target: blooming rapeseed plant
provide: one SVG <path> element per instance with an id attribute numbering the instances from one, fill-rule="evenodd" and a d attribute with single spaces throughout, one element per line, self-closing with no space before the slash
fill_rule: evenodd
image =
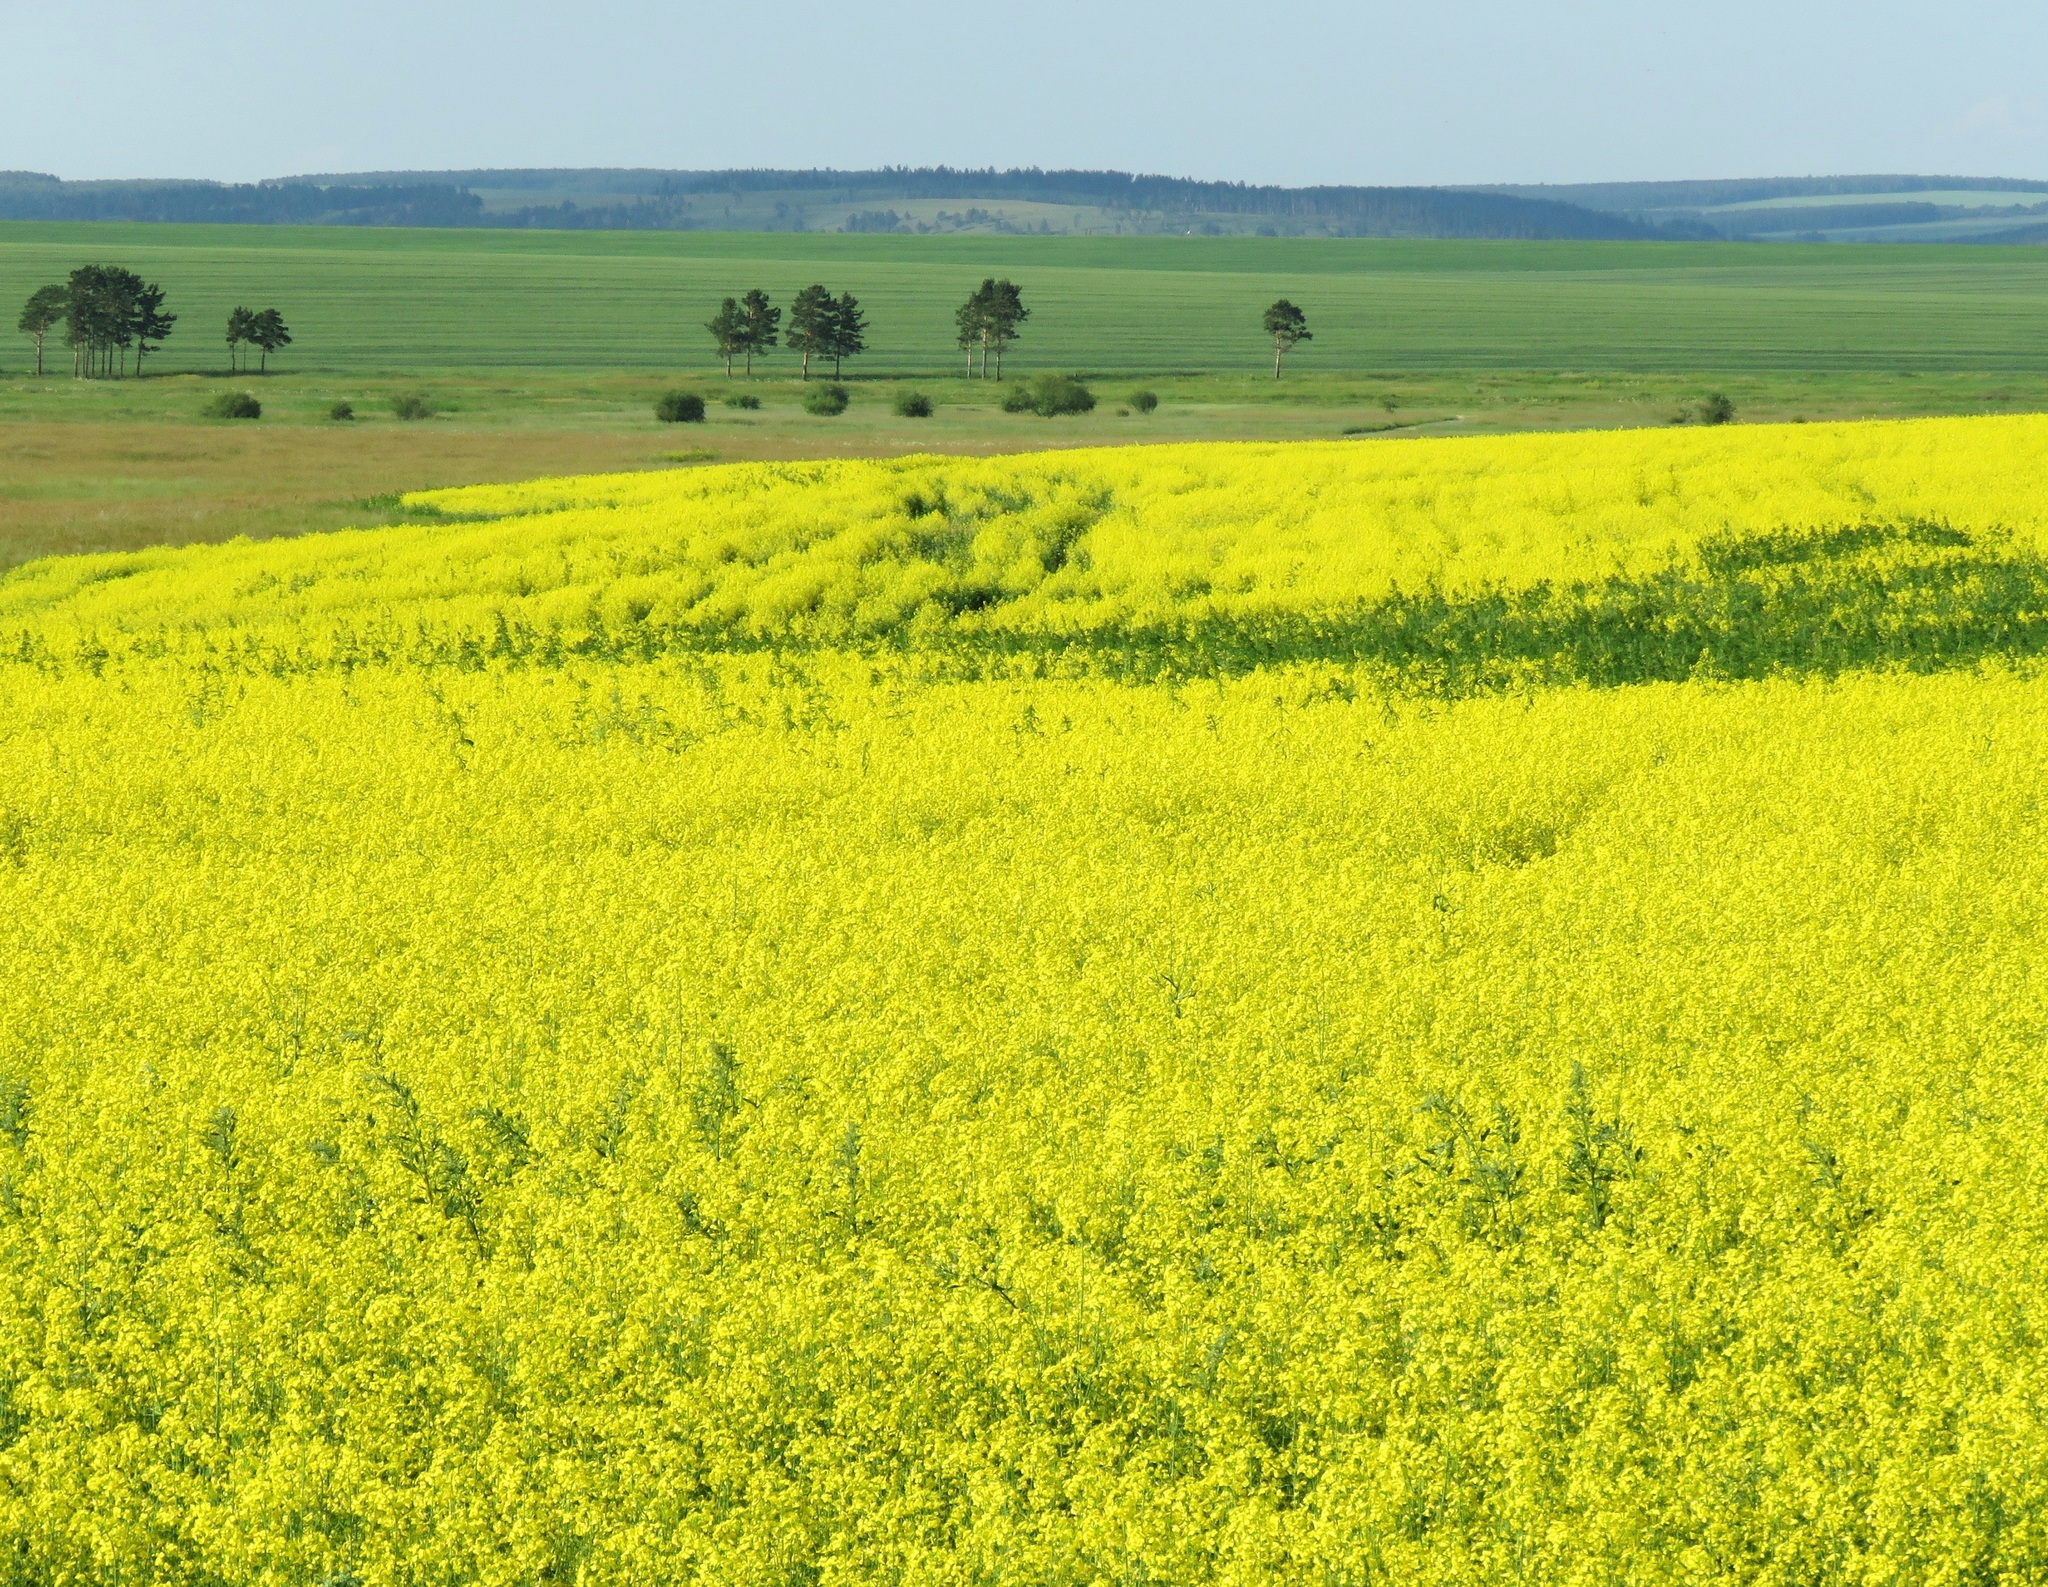
<path id="1" fill-rule="evenodd" d="M 422 524 L 301 540 L 48 561 L 0 578 L 0 1554 L 20 1582 L 1446 1582 L 2020 1580 L 2048 1571 L 2048 1435 L 2038 1411 L 2048 1238 L 2041 1153 L 2048 688 L 2035 674 L 2045 420 L 1973 421 L 1317 447 L 1183 447 L 1004 459 L 758 466 L 433 493 Z"/>

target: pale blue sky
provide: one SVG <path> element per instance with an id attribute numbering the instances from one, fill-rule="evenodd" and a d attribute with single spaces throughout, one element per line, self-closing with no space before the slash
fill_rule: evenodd
<path id="1" fill-rule="evenodd" d="M 1046 0 L 996 5 L 918 0 L 688 4 L 627 0 L 172 0 L 0 0 L 10 62 L 0 89 L 0 166 L 75 176 L 208 176 L 237 180 L 321 170 L 606 165 L 692 167 L 910 164 L 1085 166 L 1286 183 L 1556 181 L 1889 171 L 2048 177 L 2048 8 L 2038 0 L 1724 0 L 1672 5 L 1655 0 L 1311 0 L 1263 5 Z"/>

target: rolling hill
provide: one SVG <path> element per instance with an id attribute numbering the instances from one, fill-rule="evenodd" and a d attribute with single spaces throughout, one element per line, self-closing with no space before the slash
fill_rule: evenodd
<path id="1" fill-rule="evenodd" d="M 1579 206 L 1654 226 L 1754 241 L 2035 243 L 2048 239 L 2048 182 L 2022 179 L 1945 176 L 1875 175 L 1554 186 L 1505 186 L 1481 190 L 1503 195 Z"/>
<path id="2" fill-rule="evenodd" d="M 0 173 L 0 219 L 487 227 L 583 230 L 666 230 L 1135 235 L 1156 234 L 1615 240 L 1708 234 L 1548 198 L 1424 187 L 1266 187 L 1098 171 L 964 171 L 938 168 L 865 171 L 484 170 L 304 176 L 251 184 L 151 181 L 68 182 L 37 173 Z"/>

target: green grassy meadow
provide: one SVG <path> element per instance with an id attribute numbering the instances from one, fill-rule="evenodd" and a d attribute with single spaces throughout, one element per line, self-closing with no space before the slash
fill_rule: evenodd
<path id="1" fill-rule="evenodd" d="M 121 263 L 163 282 L 182 321 L 157 367 L 195 372 L 224 363 L 220 329 L 235 302 L 281 306 L 299 339 L 284 359 L 291 368 L 362 372 L 508 368 L 714 370 L 704 322 L 722 296 L 760 284 L 782 301 L 813 279 L 860 296 L 872 319 L 872 352 L 859 363 L 861 375 L 941 375 L 958 367 L 950 315 L 983 274 L 1012 275 L 1034 311 L 1013 366 L 1122 374 L 1258 372 L 1266 352 L 1258 315 L 1283 294 L 1307 308 L 1316 338 L 1296 355 L 1301 372 L 1491 370 L 1599 372 L 1977 372 L 2027 376 L 2048 372 L 2048 253 L 2024 249 L 1461 242 L 1223 238 L 922 237 L 707 233 L 562 233 L 10 223 L 0 227 L 0 305 L 84 262 Z M 0 367 L 18 373 L 25 350 L 17 343 Z"/>

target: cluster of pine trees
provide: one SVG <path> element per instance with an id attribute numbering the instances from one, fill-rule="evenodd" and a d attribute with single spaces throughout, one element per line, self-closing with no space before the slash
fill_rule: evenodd
<path id="1" fill-rule="evenodd" d="M 727 297 L 707 325 L 729 377 L 737 359 L 751 376 L 754 355 L 767 353 L 781 343 L 802 357 L 802 378 L 807 379 L 812 358 L 832 358 L 836 378 L 844 360 L 865 350 L 867 322 L 856 298 L 848 292 L 835 297 L 821 284 L 801 289 L 791 304 L 787 329 L 782 328 L 783 313 L 762 289 L 751 289 L 739 298 Z M 960 346 L 967 352 L 969 377 L 975 375 L 977 353 L 982 376 L 1000 377 L 1002 356 L 1029 315 L 1016 284 L 989 278 L 972 294 L 956 314 Z"/>
<path id="2" fill-rule="evenodd" d="M 246 370 L 246 358 L 239 353 L 245 345 L 260 350 L 259 372 L 267 372 L 267 356 L 294 341 L 279 311 L 273 307 L 255 312 L 238 305 L 231 312 L 227 323 L 226 338 L 230 353 L 230 370 Z"/>
<path id="3" fill-rule="evenodd" d="M 867 320 L 850 292 L 836 298 L 821 284 L 799 291 L 790 308 L 788 330 L 782 331 L 782 312 L 762 289 L 751 289 L 739 298 L 727 297 L 707 325 L 730 378 L 735 360 L 743 360 L 745 373 L 751 376 L 754 355 L 767 353 L 781 343 L 802 356 L 802 377 L 807 381 L 812 357 L 831 357 L 837 378 L 843 358 L 865 351 Z M 985 278 L 955 313 L 958 345 L 965 353 L 967 378 L 1002 378 L 1002 358 L 1030 315 L 1017 285 L 1007 279 Z M 1297 343 L 1312 340 L 1303 311 L 1284 298 L 1265 311 L 1262 327 L 1274 340 L 1274 374 L 1278 378 L 1284 357 Z"/>
<path id="4" fill-rule="evenodd" d="M 72 270 L 66 282 L 42 286 L 31 295 L 19 317 L 17 329 L 33 343 L 36 376 L 44 374 L 46 342 L 61 325 L 64 344 L 72 349 L 74 378 L 124 378 L 130 371 L 129 351 L 133 350 L 132 372 L 140 376 L 144 357 L 159 348 L 179 318 L 165 309 L 165 289 L 122 267 L 91 265 Z M 267 372 L 267 357 L 294 340 L 279 310 L 272 308 L 255 311 L 237 305 L 228 318 L 227 333 L 231 370 L 245 370 L 245 360 L 238 356 L 244 346 L 261 349 L 261 368 Z"/>
<path id="5" fill-rule="evenodd" d="M 782 330 L 783 310 L 774 306 L 765 290 L 751 289 L 738 299 L 727 297 L 707 325 L 730 377 L 735 359 L 743 359 L 745 371 L 750 376 L 753 356 L 771 351 L 780 341 L 802 358 L 802 378 L 807 379 L 812 358 L 832 358 L 835 378 L 841 371 L 843 359 L 865 351 L 867 320 L 855 296 L 845 292 L 835 299 L 826 287 L 814 284 L 799 291 L 791 304 L 787 331 Z"/>
<path id="6" fill-rule="evenodd" d="M 1011 281 L 987 278 L 955 313 L 959 345 L 966 354 L 968 378 L 976 375 L 975 359 L 979 352 L 981 378 L 988 378 L 990 356 L 994 357 L 994 378 L 1000 379 L 1003 352 L 1016 337 L 1030 311 L 1023 305 L 1020 291 Z"/>
<path id="7" fill-rule="evenodd" d="M 165 311 L 165 290 L 125 268 L 94 265 L 73 270 L 66 283 L 46 285 L 32 294 L 18 321 L 18 328 L 33 341 L 37 375 L 43 374 L 45 340 L 61 323 L 65 328 L 64 342 L 73 352 L 74 376 L 79 378 L 118 377 L 127 374 L 129 349 L 133 348 L 135 373 L 140 374 L 143 357 L 156 349 L 169 334 L 178 316 Z"/>

